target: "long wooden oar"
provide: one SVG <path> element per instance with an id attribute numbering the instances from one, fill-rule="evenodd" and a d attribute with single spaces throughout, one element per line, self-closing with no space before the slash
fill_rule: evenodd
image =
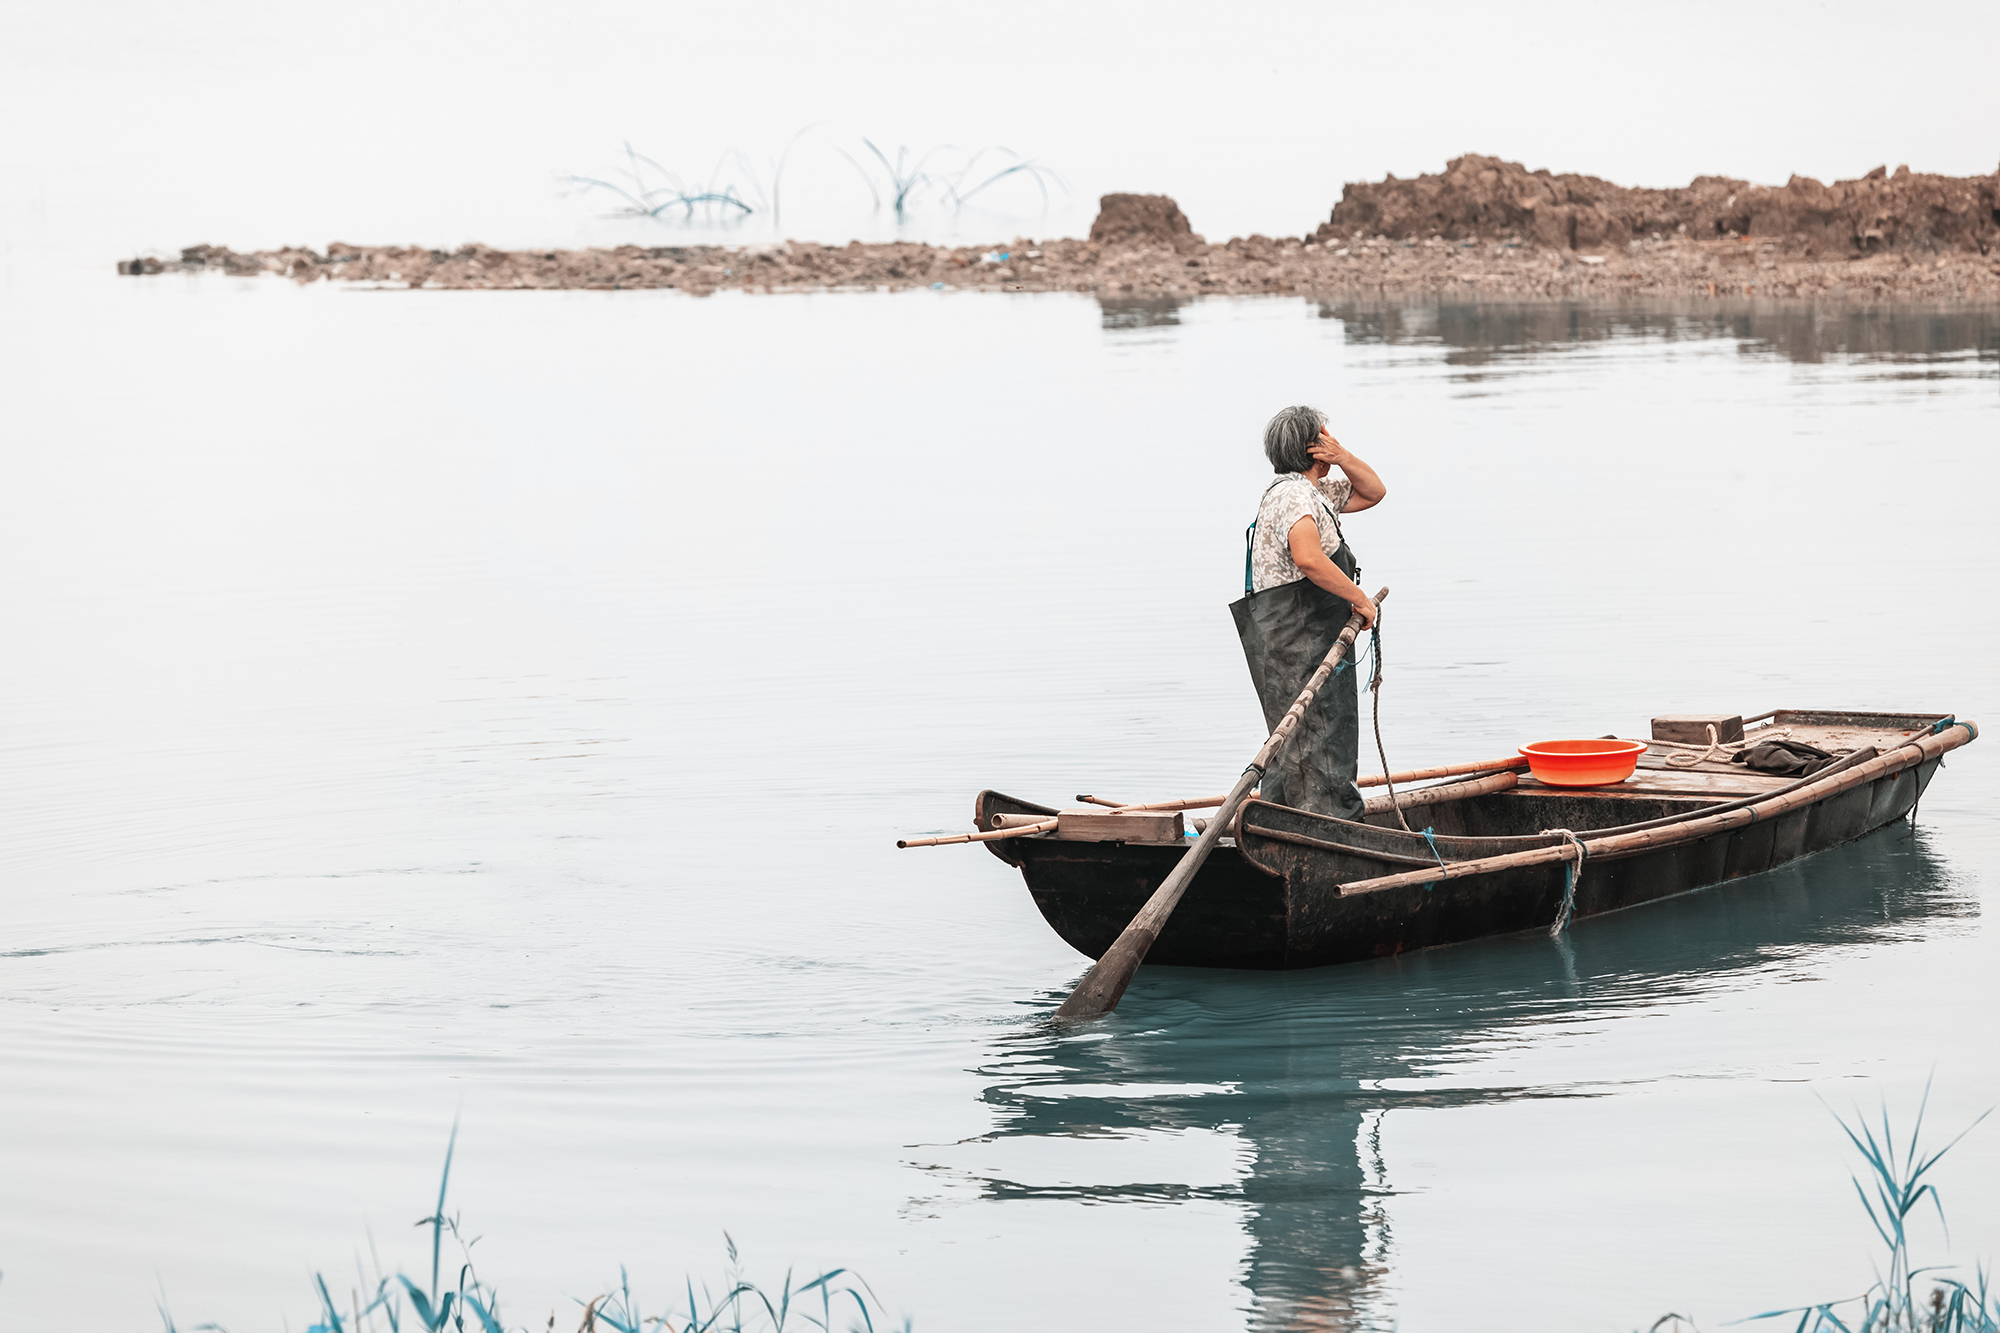
<path id="1" fill-rule="evenodd" d="M 1058 1020 L 1079 1021 L 1100 1016 L 1114 1009 L 1136 971 L 1197 872 L 1232 821 L 1239 806 L 1299 724 L 1316 695 L 1350 651 L 1364 621 L 1358 612 L 1352 614 L 1332 647 L 1201 834 L 1123 932 L 1104 953 L 1054 1015 Z M 1386 586 L 1374 596 L 1378 607 L 1388 594 Z"/>

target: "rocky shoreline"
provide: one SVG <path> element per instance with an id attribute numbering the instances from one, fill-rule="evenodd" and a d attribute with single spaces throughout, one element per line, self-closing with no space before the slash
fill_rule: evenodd
<path id="1" fill-rule="evenodd" d="M 1255 235 L 1212 245 L 1196 234 L 1173 201 L 1162 196 L 1108 195 L 1089 239 L 1016 240 L 984 248 L 906 243 L 827 245 L 796 241 L 754 246 L 624 246 L 603 249 L 506 251 L 475 244 L 453 250 L 332 244 L 322 253 L 303 247 L 243 253 L 212 245 L 189 247 L 177 259 L 143 258 L 119 262 L 124 274 L 211 271 L 431 290 L 674 289 L 701 296 L 718 291 L 893 290 L 1071 291 L 1120 298 L 1216 295 L 1407 296 L 1433 299 L 1753 296 L 1937 303 L 2000 300 L 2000 177 L 1964 179 L 1878 172 L 1830 187 L 1798 178 L 1778 189 L 1709 176 L 1677 191 L 1628 190 L 1588 177 L 1553 175 L 1470 155 L 1438 175 L 1349 186 L 1328 221 L 1308 236 L 1276 238 Z"/>

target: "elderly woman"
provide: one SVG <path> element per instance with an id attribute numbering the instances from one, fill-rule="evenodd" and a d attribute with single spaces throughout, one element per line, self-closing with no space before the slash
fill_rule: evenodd
<path id="1" fill-rule="evenodd" d="M 1332 647 L 1351 613 L 1359 612 L 1367 626 L 1374 624 L 1376 608 L 1357 583 L 1359 564 L 1344 538 L 1339 515 L 1374 507 L 1387 493 L 1376 472 L 1332 437 L 1322 412 L 1300 405 L 1280 411 L 1266 427 L 1263 447 L 1278 477 L 1266 488 L 1247 540 L 1245 598 L 1231 606 L 1268 725 L 1273 729 Z M 1365 802 L 1355 786 L 1358 744 L 1358 699 L 1355 670 L 1343 669 L 1326 684 L 1262 779 L 1262 799 L 1336 817 L 1360 820 Z"/>

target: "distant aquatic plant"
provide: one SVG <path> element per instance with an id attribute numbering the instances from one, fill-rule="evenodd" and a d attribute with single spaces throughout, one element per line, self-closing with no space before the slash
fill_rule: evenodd
<path id="1" fill-rule="evenodd" d="M 836 1315 L 850 1315 L 849 1333 L 875 1333 L 874 1315 L 887 1313 L 865 1281 L 845 1268 L 831 1270 L 796 1286 L 791 1269 L 774 1295 L 742 1276 L 737 1245 L 724 1231 L 728 1260 L 723 1293 L 715 1296 L 704 1282 L 699 1299 L 691 1278 L 685 1279 L 686 1306 L 647 1315 L 633 1294 L 626 1269 L 620 1265 L 618 1287 L 576 1304 L 583 1307 L 577 1333 L 780 1333 L 805 1326 L 832 1333 Z M 357 1282 L 343 1311 L 323 1274 L 314 1273 L 312 1281 L 321 1316 L 305 1333 L 401 1333 L 405 1318 L 427 1333 L 531 1333 L 525 1324 L 510 1330 L 502 1314 L 498 1291 L 478 1277 L 470 1255 L 477 1238 L 466 1240 L 458 1217 L 445 1212 L 457 1128 L 454 1123 L 446 1154 L 435 1211 L 415 1224 L 433 1230 L 432 1265 L 427 1288 L 402 1274 L 366 1276 L 357 1258 Z M 448 1233 L 461 1251 L 456 1281 L 442 1286 L 442 1240 Z M 179 1333 L 163 1294 L 156 1303 L 166 1333 Z M 213 1323 L 195 1326 L 191 1333 L 226 1332 Z M 911 1320 L 900 1326 L 909 1333 Z"/>
<path id="2" fill-rule="evenodd" d="M 1850 1178 L 1887 1255 L 1887 1272 L 1878 1268 L 1875 1283 L 1861 1294 L 1812 1305 L 1770 1311 L 1732 1322 L 1739 1324 L 1798 1315 L 1795 1333 L 2000 1333 L 2000 1292 L 1991 1291 L 1991 1276 L 1984 1266 L 1976 1266 L 1970 1283 L 1946 1276 L 1944 1267 L 1916 1267 L 1912 1255 L 1907 1224 L 1927 1200 L 1944 1226 L 1944 1214 L 1937 1186 L 1926 1178 L 1942 1158 L 1992 1112 L 1983 1113 L 1943 1147 L 1929 1152 L 1920 1145 L 1930 1090 L 1928 1081 L 1907 1140 L 1899 1145 L 1885 1105 L 1880 1110 L 1879 1129 L 1857 1111 L 1853 1124 L 1836 1114 L 1836 1120 L 1867 1166 L 1862 1176 Z M 1653 1330 L 1671 1333 L 1695 1327 L 1685 1316 L 1669 1314 L 1654 1323 Z M 1849 1324 L 1838 1311 L 1848 1311 Z"/>
<path id="3" fill-rule="evenodd" d="M 1061 186 L 1061 178 L 1048 168 L 1022 158 L 1005 147 L 993 146 L 974 151 L 954 167 L 927 171 L 924 166 L 939 154 L 959 151 L 949 145 L 933 148 L 911 160 L 908 147 L 899 147 L 894 163 L 872 140 L 862 141 L 882 167 L 892 188 L 892 207 L 899 222 L 905 219 L 912 206 L 911 195 L 926 186 L 935 189 L 939 198 L 957 210 L 982 191 L 1017 173 L 1025 173 L 1039 189 L 1045 211 L 1051 201 L 1047 184 L 1052 180 Z M 979 178 L 977 183 L 965 189 L 965 182 L 974 176 L 982 159 L 994 153 L 1015 159 L 1012 164 Z"/>
<path id="4" fill-rule="evenodd" d="M 899 147 L 894 163 L 873 142 L 864 138 L 862 142 L 878 161 L 886 174 L 892 193 L 892 205 L 897 218 L 901 221 L 906 215 L 909 197 L 912 192 L 930 181 L 923 170 L 924 164 L 931 157 L 929 153 L 921 154 L 912 165 L 908 163 L 909 151 L 908 147 Z M 880 198 L 877 194 L 876 205 L 880 207 Z"/>
<path id="5" fill-rule="evenodd" d="M 616 212 L 629 216 L 643 216 L 657 219 L 672 210 L 682 210 L 685 221 L 692 221 L 698 208 L 707 217 L 733 209 L 738 219 L 758 210 L 738 194 L 738 182 L 727 180 L 724 174 L 733 155 L 745 169 L 750 165 L 740 152 L 725 154 L 711 174 L 708 186 L 691 186 L 653 159 L 636 152 L 628 141 L 624 146 L 628 166 L 611 180 L 573 175 L 567 181 L 586 190 L 597 189 L 608 191 L 622 199 L 625 205 Z M 753 167 L 747 172 L 753 188 L 757 182 Z"/>
<path id="6" fill-rule="evenodd" d="M 607 178 L 572 175 L 565 182 L 584 191 L 607 191 L 623 201 L 616 214 L 666 220 L 676 214 L 681 222 L 740 222 L 754 214 L 768 214 L 774 223 L 780 219 L 783 179 L 794 152 L 821 124 L 801 128 L 766 172 L 739 148 L 724 153 L 703 184 L 692 184 L 625 143 L 626 167 Z M 915 153 L 907 146 L 897 147 L 893 157 L 868 137 L 859 137 L 860 152 L 854 152 L 830 135 L 824 145 L 847 164 L 870 193 L 873 211 L 881 211 L 885 197 L 899 224 L 926 202 L 957 211 L 988 189 L 1017 175 L 1033 182 L 1047 211 L 1051 184 L 1067 193 L 1067 185 L 1055 170 L 995 144 L 968 153 L 946 143 Z"/>

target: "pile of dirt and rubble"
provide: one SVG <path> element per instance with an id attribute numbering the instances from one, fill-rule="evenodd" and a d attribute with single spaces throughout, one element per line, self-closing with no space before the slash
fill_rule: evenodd
<path id="1" fill-rule="evenodd" d="M 751 246 L 627 246 L 578 250 L 503 250 L 475 244 L 447 250 L 333 243 L 323 252 L 301 247 L 243 253 L 212 245 L 193 246 L 174 258 L 121 260 L 120 273 L 216 272 L 425 289 L 675 289 L 700 296 L 720 290 L 900 289 L 1090 292 L 1104 297 L 1381 294 L 1441 297 L 1766 296 L 1937 301 L 2000 299 L 2000 177 L 1962 179 L 1880 172 L 1829 187 L 1797 178 L 1781 189 L 1702 177 L 1684 190 L 1627 190 L 1590 177 L 1554 176 L 1492 158 L 1456 158 L 1441 175 L 1348 186 L 1328 221 L 1310 236 L 1205 242 L 1172 199 L 1157 195 L 1106 195 L 1088 240 L 1061 239 L 966 247 L 904 243 L 828 245 L 797 241 Z"/>
<path id="2" fill-rule="evenodd" d="M 1100 198 L 1100 211 L 1090 230 L 1089 241 L 1102 245 L 1123 246 L 1156 246 L 1182 253 L 1189 253 L 1205 245 L 1205 238 L 1194 233 L 1188 220 L 1175 201 L 1165 195 L 1108 194 Z"/>
<path id="3" fill-rule="evenodd" d="M 1496 158 L 1468 155 L 1452 160 L 1440 174 L 1349 185 L 1316 237 L 1322 241 L 1381 234 L 1400 239 L 1511 240 L 1571 251 L 1623 247 L 1636 240 L 1684 237 L 1701 240 L 1750 238 L 1774 242 L 1783 253 L 1836 259 L 1883 252 L 1991 254 L 2000 244 L 2000 171 L 1990 177 L 1958 178 L 1878 167 L 1858 179 L 1827 184 L 1796 174 L 1781 188 L 1723 177 L 1702 176 L 1680 189 L 1625 188 L 1591 176 L 1553 174 Z"/>

